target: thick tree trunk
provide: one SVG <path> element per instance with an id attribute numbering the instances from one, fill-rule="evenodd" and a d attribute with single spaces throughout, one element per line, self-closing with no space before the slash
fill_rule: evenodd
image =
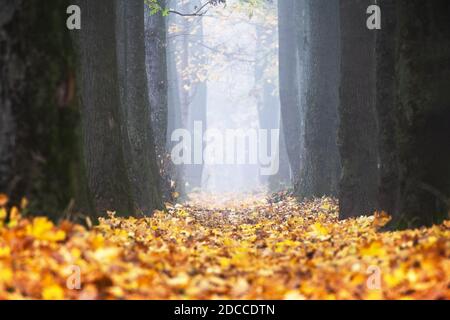
<path id="1" fill-rule="evenodd" d="M 153 136 L 150 106 L 149 101 L 145 59 L 144 24 L 144 3 L 140 0 L 116 0 L 117 18 L 116 24 L 117 42 L 117 58 L 121 103 L 122 133 L 124 158 L 128 176 L 133 203 L 134 213 L 152 214 L 153 210 L 162 208 L 162 201 L 160 196 L 159 171 L 156 160 L 155 142 Z M 165 138 L 165 133 L 161 133 L 159 138 Z M 164 108 L 162 105 L 156 108 Z"/>
<path id="2" fill-rule="evenodd" d="M 161 158 L 166 152 L 168 113 L 168 96 L 166 49 L 166 18 L 160 13 L 151 15 L 150 8 L 146 5 L 145 14 L 145 28 L 146 60 L 148 84 L 149 100 L 152 110 L 151 115 L 154 132 L 155 143 L 157 148 L 157 155 Z M 165 6 L 165 1 L 160 2 L 163 7 Z"/>
<path id="3" fill-rule="evenodd" d="M 310 28 L 311 32 L 310 41 L 308 77 L 307 75 L 308 89 L 305 114 L 305 159 L 302 169 L 300 183 L 296 192 L 300 197 L 318 197 L 326 195 L 331 196 L 337 194 L 337 187 L 340 168 L 338 151 L 336 138 L 338 121 L 337 110 L 339 102 L 339 66 L 340 60 L 339 31 L 339 5 L 337 1 L 321 0 L 314 0 L 309 3 L 309 11 L 311 24 Z"/>
<path id="4" fill-rule="evenodd" d="M 440 221 L 440 218 L 448 217 L 450 190 L 450 150 L 449 146 L 450 136 L 450 79 L 449 75 L 450 65 L 450 3 L 445 0 L 426 1 L 410 0 L 400 0 L 398 4 L 398 21 L 399 35 L 397 65 L 397 79 L 396 88 L 397 92 L 398 140 L 400 187 L 399 209 L 393 221 L 401 226 L 413 227 L 427 225 Z"/>
<path id="5" fill-rule="evenodd" d="M 164 201 L 173 201 L 172 197 L 174 189 L 171 182 L 174 178 L 175 172 L 174 166 L 170 159 L 170 152 L 167 147 L 168 125 L 169 108 L 168 103 L 168 92 L 169 88 L 168 81 L 168 75 L 167 52 L 166 18 L 160 13 L 152 14 L 150 8 L 146 5 L 145 12 L 145 28 L 146 60 L 149 100 L 151 108 L 151 117 L 156 149 L 156 154 L 160 178 L 160 187 L 162 195 Z M 165 7 L 166 1 L 160 1 L 161 6 Z"/>
<path id="6" fill-rule="evenodd" d="M 0 43 L 2 50 L 0 53 L 0 150 L 0 192 L 5 193 L 10 193 L 13 191 L 10 184 L 13 180 L 14 174 L 14 156 L 17 137 L 17 129 L 15 119 L 13 112 L 13 107 L 21 103 L 20 99 L 25 93 L 23 89 L 24 73 L 24 66 L 18 55 L 20 53 L 15 50 L 21 39 L 18 36 L 13 34 L 13 28 L 17 26 L 20 22 L 14 21 L 20 19 L 21 2 L 17 1 L 10 1 L 2 5 L 2 10 L 0 14 Z"/>
<path id="7" fill-rule="evenodd" d="M 396 131 L 397 125 L 395 107 L 395 84 L 396 32 L 397 19 L 396 12 L 397 1 L 387 0 L 382 0 L 377 3 L 381 6 L 382 29 L 376 31 L 376 62 L 377 66 L 376 79 L 376 86 L 377 90 L 376 99 L 376 108 L 378 120 L 378 145 L 380 166 L 379 167 L 379 190 L 378 203 L 379 209 L 392 214 L 397 211 L 398 190 L 399 192 L 398 179 L 398 159 L 396 141 Z"/>
<path id="8" fill-rule="evenodd" d="M 117 42 L 115 29 L 116 23 L 116 1 L 104 0 L 79 0 L 82 12 L 82 29 L 78 32 L 79 70 L 78 82 L 80 90 L 82 126 L 84 145 L 84 152 L 89 188 L 97 213 L 102 214 L 107 210 L 117 211 L 118 214 L 130 214 L 134 211 L 133 205 L 122 146 L 121 115 L 121 109 L 117 62 Z"/>
<path id="9" fill-rule="evenodd" d="M 300 128 L 301 124 L 300 107 L 300 103 L 297 68 L 296 67 L 298 62 L 297 47 L 296 41 L 298 40 L 295 30 L 296 25 L 295 20 L 295 0 L 284 0 L 278 2 L 279 32 L 279 81 L 282 125 L 284 129 L 284 136 L 294 183 L 297 183 L 299 177 L 300 163 L 300 155 L 301 149 L 300 145 L 301 133 Z"/>
<path id="10" fill-rule="evenodd" d="M 0 19 L 0 192 L 6 192 L 12 199 L 13 203 L 17 203 L 21 197 L 27 197 L 30 201 L 30 210 L 38 214 L 43 214 L 58 218 L 65 208 L 85 211 L 89 208 L 83 178 L 84 174 L 80 159 L 78 130 L 79 120 L 76 99 L 73 99 L 75 91 L 74 78 L 74 52 L 69 31 L 65 26 L 68 1 L 2 1 Z"/>
<path id="11" fill-rule="evenodd" d="M 340 0 L 341 26 L 341 77 L 340 106 L 339 110 L 340 122 L 338 137 L 338 141 L 341 158 L 342 170 L 339 193 L 340 211 L 340 219 L 369 214 L 373 214 L 377 206 L 377 182 L 378 178 L 377 159 L 377 147 L 376 143 L 377 131 L 374 108 L 375 98 L 375 31 L 366 29 L 367 7 L 373 2 L 368 0 L 361 1 L 347 0 Z"/>

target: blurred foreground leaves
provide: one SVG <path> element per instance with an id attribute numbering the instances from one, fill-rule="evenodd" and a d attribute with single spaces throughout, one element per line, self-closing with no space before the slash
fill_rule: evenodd
<path id="1" fill-rule="evenodd" d="M 0 194 L 0 299 L 222 299 L 450 299 L 450 221 L 427 229 L 381 233 L 376 230 L 388 221 L 388 217 L 382 214 L 345 221 L 337 221 L 337 205 L 334 200 L 325 198 L 299 204 L 291 197 L 283 197 L 274 202 L 258 197 L 234 200 L 199 195 L 186 205 L 168 205 L 168 213 L 158 212 L 151 218 L 116 218 L 112 212 L 92 230 L 63 220 L 57 227 L 45 217 L 29 218 L 21 216 L 17 207 L 5 209 L 8 201 L 6 196 Z"/>

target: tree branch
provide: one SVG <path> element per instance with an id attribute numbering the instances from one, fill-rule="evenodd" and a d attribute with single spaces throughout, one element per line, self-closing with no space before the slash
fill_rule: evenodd
<path id="1" fill-rule="evenodd" d="M 212 5 L 216 2 L 213 0 L 209 0 L 201 6 L 195 12 L 191 13 L 183 13 L 176 10 L 172 10 L 172 9 L 168 11 L 170 13 L 179 15 L 184 17 L 201 16 L 205 15 L 206 14 L 208 10 L 207 10 L 203 12 L 202 11 L 205 7 L 209 5 Z"/>

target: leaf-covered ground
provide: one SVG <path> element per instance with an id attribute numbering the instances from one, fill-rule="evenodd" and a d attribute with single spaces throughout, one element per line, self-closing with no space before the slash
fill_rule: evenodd
<path id="1" fill-rule="evenodd" d="M 0 299 L 134 299 L 138 298 L 153 299 L 348 299 L 446 299 L 450 298 L 450 221 L 428 229 L 386 233 L 376 231 L 388 219 L 382 215 L 338 222 L 336 201 L 329 199 L 322 199 L 300 204 L 288 197 L 268 201 L 262 197 L 228 200 L 222 197 L 198 196 L 186 205 L 169 206 L 168 213 L 159 212 L 152 218 L 117 218 L 113 215 L 101 220 L 99 225 L 89 230 L 79 225 L 63 222 L 57 227 L 45 218 L 21 218 L 18 208 L 0 209 Z M 0 206 L 6 205 L 4 196 L 0 201 Z M 82 287 L 77 290 L 78 279 Z"/>

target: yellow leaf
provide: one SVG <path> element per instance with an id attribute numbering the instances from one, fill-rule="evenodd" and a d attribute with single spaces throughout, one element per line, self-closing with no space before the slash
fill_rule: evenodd
<path id="1" fill-rule="evenodd" d="M 231 259 L 223 257 L 219 257 L 219 262 L 222 268 L 227 268 L 229 267 L 231 263 Z"/>
<path id="2" fill-rule="evenodd" d="M 8 247 L 0 247 L 0 258 L 9 257 L 11 252 L 10 248 Z"/>
<path id="3" fill-rule="evenodd" d="M 384 256 L 386 255 L 386 251 L 383 245 L 380 241 L 373 241 L 370 245 L 363 248 L 362 248 L 360 252 L 362 256 L 373 256 L 377 257 Z"/>
<path id="4" fill-rule="evenodd" d="M 0 220 L 5 220 L 7 216 L 7 212 L 4 208 L 0 208 Z"/>
<path id="5" fill-rule="evenodd" d="M 64 299 L 64 291 L 59 285 L 55 284 L 43 288 L 42 297 L 45 300 L 60 300 Z"/>
<path id="6" fill-rule="evenodd" d="M 13 274 L 11 270 L 6 268 L 0 268 L 0 283 L 3 282 L 10 282 L 13 278 Z"/>

